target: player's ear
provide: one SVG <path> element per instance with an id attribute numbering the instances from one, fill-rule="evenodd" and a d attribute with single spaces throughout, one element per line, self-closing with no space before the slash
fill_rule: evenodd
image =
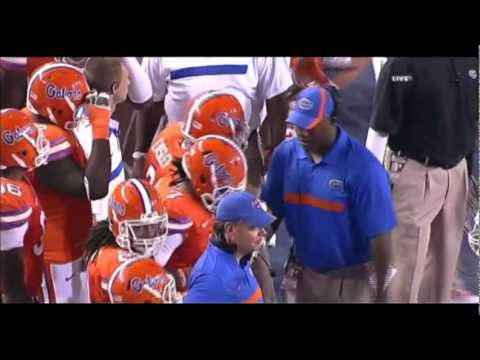
<path id="1" fill-rule="evenodd" d="M 119 84 L 118 82 L 114 82 L 111 87 L 111 92 L 114 96 L 116 94 L 119 88 Z"/>
<path id="2" fill-rule="evenodd" d="M 231 244 L 231 240 L 229 240 L 233 237 L 231 236 L 234 231 L 234 224 L 228 222 L 224 224 L 224 232 L 225 242 L 226 240 L 227 244 Z"/>

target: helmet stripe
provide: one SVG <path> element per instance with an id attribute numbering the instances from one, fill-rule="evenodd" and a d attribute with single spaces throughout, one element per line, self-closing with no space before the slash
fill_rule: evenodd
<path id="1" fill-rule="evenodd" d="M 153 212 L 151 200 L 147 190 L 143 184 L 139 181 L 136 179 L 130 179 L 131 183 L 132 183 L 139 193 L 142 200 L 143 206 L 146 214 L 149 214 Z"/>

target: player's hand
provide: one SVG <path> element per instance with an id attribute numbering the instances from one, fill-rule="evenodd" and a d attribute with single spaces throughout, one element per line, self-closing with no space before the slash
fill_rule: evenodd
<path id="1" fill-rule="evenodd" d="M 89 93 L 85 98 L 86 102 L 83 106 L 85 107 L 85 111 L 92 126 L 93 139 L 109 139 L 109 124 L 111 115 L 112 101 L 110 95 L 106 93 L 99 93 L 94 90 Z"/>

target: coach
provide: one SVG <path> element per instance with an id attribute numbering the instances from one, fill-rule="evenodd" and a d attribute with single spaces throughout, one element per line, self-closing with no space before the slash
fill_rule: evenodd
<path id="1" fill-rule="evenodd" d="M 318 87 L 310 87 L 297 94 L 295 106 L 286 120 L 295 126 L 297 137 L 283 142 L 274 152 L 262 196 L 277 219 L 275 226 L 284 217 L 288 231 L 294 240 L 295 254 L 302 269 L 298 278 L 296 302 L 369 302 L 383 300 L 383 291 L 375 292 L 367 280 L 376 272 L 376 278 L 370 283 L 383 290 L 388 266 L 386 246 L 386 237 L 396 224 L 387 175 L 383 167 L 367 149 L 351 138 L 335 124 L 336 100 L 329 89 Z"/>
<path id="2" fill-rule="evenodd" d="M 232 192 L 224 197 L 220 202 L 217 209 L 213 235 L 209 246 L 194 266 L 188 282 L 188 290 L 183 303 L 263 303 L 263 294 L 249 266 L 253 255 L 265 244 L 266 228 L 276 219 L 261 208 L 259 201 L 250 192 Z"/>

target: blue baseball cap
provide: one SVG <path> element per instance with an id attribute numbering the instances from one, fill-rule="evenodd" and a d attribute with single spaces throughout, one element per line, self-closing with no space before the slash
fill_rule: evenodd
<path id="1" fill-rule="evenodd" d="M 232 222 L 241 220 L 252 226 L 263 228 L 271 224 L 276 218 L 263 210 L 259 201 L 254 195 L 248 192 L 236 191 L 228 194 L 219 201 L 216 212 L 216 220 L 223 222 Z"/>
<path id="2" fill-rule="evenodd" d="M 311 129 L 318 125 L 325 117 L 330 117 L 334 109 L 334 101 L 329 91 L 322 87 L 316 86 L 312 86 L 303 90 L 296 96 L 294 108 L 290 112 L 288 116 L 287 122 L 303 129 Z"/>

